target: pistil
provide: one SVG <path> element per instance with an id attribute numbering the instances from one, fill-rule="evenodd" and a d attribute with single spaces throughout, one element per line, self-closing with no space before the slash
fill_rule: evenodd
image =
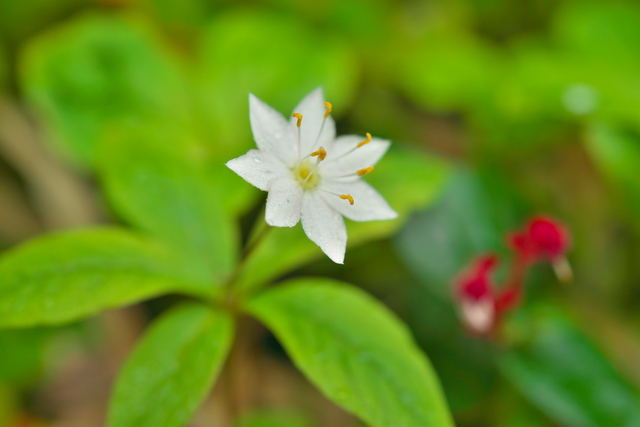
<path id="1" fill-rule="evenodd" d="M 320 148 L 316 151 L 310 154 L 311 157 L 316 157 L 317 155 L 317 159 L 315 164 L 307 176 L 302 183 L 306 183 L 322 161 L 324 160 L 327 154 L 324 148 L 322 147 L 318 147 Z"/>

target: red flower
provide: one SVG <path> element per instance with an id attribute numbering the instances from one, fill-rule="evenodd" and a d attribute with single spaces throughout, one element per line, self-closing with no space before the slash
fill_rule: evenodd
<path id="1" fill-rule="evenodd" d="M 565 282 L 572 280 L 572 271 L 566 259 L 566 252 L 568 251 L 570 244 L 569 234 L 564 226 L 558 222 L 549 218 L 543 217 L 538 217 L 531 220 L 527 225 L 523 231 L 517 232 L 511 235 L 509 239 L 510 245 L 525 264 L 529 265 L 541 261 L 547 261 L 552 264 L 560 280 Z"/>
<path id="2" fill-rule="evenodd" d="M 490 275 L 498 262 L 497 257 L 492 255 L 480 257 L 474 261 L 471 268 L 456 280 L 455 295 L 464 324 L 472 333 L 480 335 L 490 335 L 494 333 L 503 314 L 519 305 L 522 297 L 522 291 L 527 270 L 535 263 L 546 261 L 552 264 L 559 278 L 564 281 L 570 280 L 572 276 L 571 269 L 566 259 L 566 253 L 570 245 L 569 235 L 565 227 L 557 221 L 543 217 L 531 219 L 524 229 L 509 236 L 509 246 L 516 252 L 505 284 L 497 289 Z"/>
<path id="3" fill-rule="evenodd" d="M 497 263 L 497 259 L 494 255 L 480 257 L 475 263 L 472 269 L 462 275 L 458 278 L 455 290 L 455 296 L 458 302 L 463 320 L 468 328 L 474 333 L 479 334 L 486 334 L 492 331 L 496 323 L 497 318 L 496 314 L 494 287 L 490 275 L 492 271 Z"/>

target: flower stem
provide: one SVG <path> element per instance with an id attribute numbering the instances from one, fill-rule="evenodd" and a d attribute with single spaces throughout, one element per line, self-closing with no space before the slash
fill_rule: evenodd
<path id="1" fill-rule="evenodd" d="M 518 254 L 512 262 L 507 278 L 505 286 L 502 287 L 499 292 L 497 302 L 499 311 L 509 310 L 514 308 L 519 303 L 522 296 L 522 290 L 528 267 L 529 267 L 530 263 L 526 257 Z"/>
<path id="2" fill-rule="evenodd" d="M 241 275 L 244 268 L 250 257 L 265 239 L 272 227 L 261 221 L 256 221 L 256 225 L 254 225 L 254 230 L 259 227 L 257 231 L 253 232 L 243 250 L 239 260 L 235 268 L 225 283 L 223 295 L 226 302 L 233 308 L 237 303 L 236 289 L 238 280 Z"/>
<path id="3" fill-rule="evenodd" d="M 225 374 L 223 378 L 224 396 L 228 421 L 230 426 L 235 425 L 240 417 L 249 410 L 255 403 L 255 389 L 253 385 L 259 377 L 259 368 L 256 357 L 257 353 L 256 343 L 260 341 L 260 336 L 264 329 L 254 320 L 246 316 L 236 316 L 237 331 L 235 339 L 226 363 Z"/>
<path id="4" fill-rule="evenodd" d="M 265 239 L 271 227 L 262 221 L 256 221 L 254 228 L 235 268 L 229 278 L 225 283 L 222 298 L 223 305 L 230 311 L 236 320 L 237 324 L 236 338 L 228 358 L 224 383 L 227 414 L 231 425 L 235 425 L 238 419 L 247 409 L 249 404 L 248 399 L 250 387 L 246 384 L 251 381 L 244 372 L 246 365 L 252 361 L 254 351 L 251 347 L 255 333 L 249 319 L 243 315 L 240 307 L 242 295 L 237 288 L 238 280 L 249 258 Z"/>

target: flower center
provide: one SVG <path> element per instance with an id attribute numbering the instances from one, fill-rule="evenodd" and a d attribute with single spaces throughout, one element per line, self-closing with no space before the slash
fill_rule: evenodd
<path id="1" fill-rule="evenodd" d="M 317 150 L 302 158 L 298 162 L 292 169 L 293 176 L 297 179 L 304 190 L 309 190 L 319 186 L 320 178 L 318 171 L 320 165 L 325 159 L 328 153 L 321 145 Z M 334 177 L 336 179 L 356 177 L 361 177 L 373 171 L 375 167 L 371 166 L 355 171 L 357 172 Z M 352 153 L 357 149 L 369 144 L 372 140 L 371 134 L 366 132 L 366 139 L 360 142 L 350 150 L 342 154 L 339 158 L 344 157 Z M 326 120 L 329 116 L 332 110 L 332 104 L 325 102 L 326 111 L 314 145 L 317 144 L 324 127 Z M 296 126 L 298 130 L 298 150 L 300 150 L 301 144 L 301 127 L 303 119 L 303 115 L 299 113 L 293 113 L 292 115 L 296 120 Z M 349 202 L 350 205 L 354 205 L 355 201 L 353 197 L 349 194 L 340 194 L 331 192 L 324 189 L 323 191 L 329 193 Z M 315 163 L 310 161 L 311 157 L 316 157 Z"/>
<path id="2" fill-rule="evenodd" d="M 320 177 L 317 170 L 314 170 L 316 165 L 315 162 L 307 161 L 302 162 L 295 167 L 293 171 L 295 178 L 299 181 L 303 188 L 307 190 L 314 188 L 318 185 L 320 181 Z"/>

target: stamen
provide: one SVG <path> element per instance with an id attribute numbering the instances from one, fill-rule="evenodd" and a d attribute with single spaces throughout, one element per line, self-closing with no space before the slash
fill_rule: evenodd
<path id="1" fill-rule="evenodd" d="M 339 197 L 340 199 L 349 201 L 350 205 L 354 205 L 355 201 L 353 197 L 351 195 L 347 194 L 340 194 L 324 189 L 321 188 L 321 190 L 329 194 Z"/>
<path id="2" fill-rule="evenodd" d="M 366 140 L 363 141 L 357 144 L 356 148 L 359 148 L 371 142 L 372 138 L 371 134 L 370 133 L 366 133 Z"/>
<path id="3" fill-rule="evenodd" d="M 318 156 L 318 160 L 322 162 L 325 158 L 327 154 L 327 153 L 323 147 L 318 147 L 320 148 L 316 151 L 311 153 L 310 156 L 313 157 Z"/>
<path id="4" fill-rule="evenodd" d="M 318 143 L 319 139 L 325 125 L 326 120 L 330 114 L 332 110 L 332 104 L 328 102 L 324 102 L 324 104 L 327 109 L 325 112 L 324 117 L 317 135 L 316 139 L 314 143 L 314 146 Z"/>
<path id="5" fill-rule="evenodd" d="M 345 195 L 339 195 L 340 199 L 347 200 L 349 201 L 350 205 L 354 205 L 354 200 L 352 196 L 347 194 Z"/>
<path id="6" fill-rule="evenodd" d="M 354 147 L 349 150 L 338 157 L 334 158 L 331 158 L 330 161 L 335 161 L 340 159 L 349 155 L 355 151 L 359 148 L 371 142 L 372 141 L 372 137 L 370 133 L 366 133 L 366 140 L 360 142 Z M 346 176 L 350 176 L 352 175 L 348 175 Z M 370 172 L 365 172 L 367 173 L 371 172 L 369 171 Z"/>
<path id="7" fill-rule="evenodd" d="M 374 166 L 372 166 L 370 167 L 364 168 L 357 171 L 357 175 L 359 176 L 363 176 L 370 173 L 374 170 Z"/>
<path id="8" fill-rule="evenodd" d="M 357 171 L 353 173 L 346 174 L 338 176 L 335 176 L 335 178 L 349 178 L 360 177 L 370 173 L 374 170 L 374 166 L 364 168 Z"/>
<path id="9" fill-rule="evenodd" d="M 297 121 L 296 125 L 298 129 L 297 133 L 298 139 L 298 156 L 300 155 L 301 145 L 301 125 L 303 117 L 303 115 L 299 113 L 294 113 L 291 115 L 297 119 Z"/>
<path id="10" fill-rule="evenodd" d="M 332 111 L 332 104 L 328 102 L 324 102 L 324 104 L 327 109 L 324 115 L 325 120 L 331 113 Z"/>

